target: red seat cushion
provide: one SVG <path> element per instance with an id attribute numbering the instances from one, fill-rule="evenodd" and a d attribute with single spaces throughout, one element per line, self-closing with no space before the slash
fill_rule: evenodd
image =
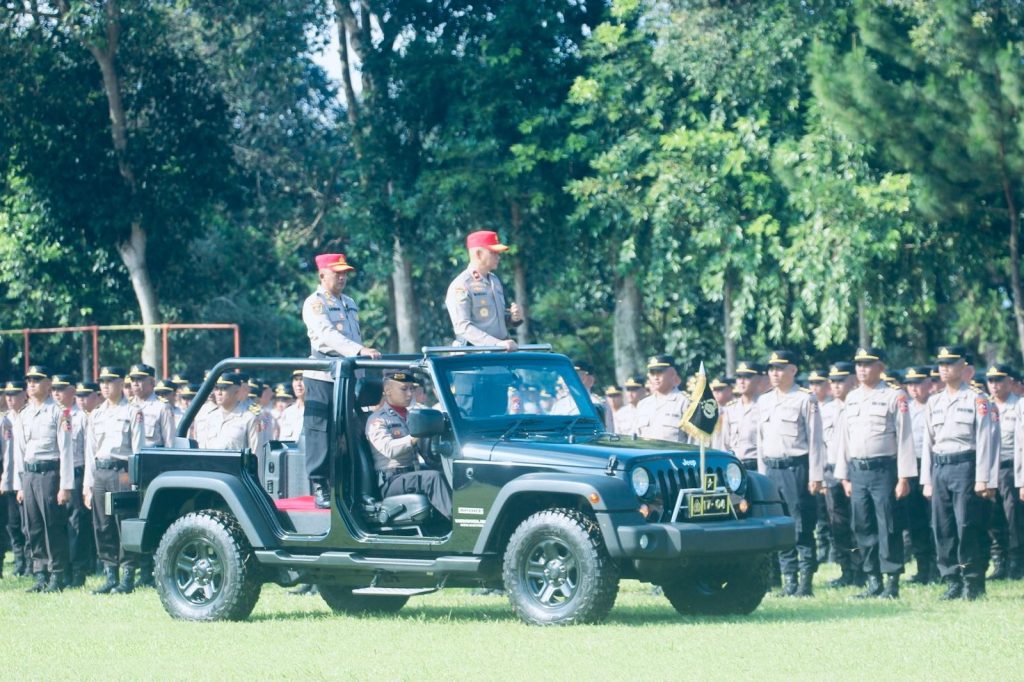
<path id="1" fill-rule="evenodd" d="M 282 498 L 274 501 L 277 511 L 321 512 L 329 514 L 330 509 L 320 509 L 315 506 L 314 497 L 310 496 L 305 496 L 290 498 Z"/>

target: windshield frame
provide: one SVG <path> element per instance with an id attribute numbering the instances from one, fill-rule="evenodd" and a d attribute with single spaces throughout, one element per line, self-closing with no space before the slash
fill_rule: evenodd
<path id="1" fill-rule="evenodd" d="M 532 430 L 564 429 L 567 424 L 577 419 L 581 425 L 591 422 L 603 430 L 604 426 L 587 390 L 580 380 L 572 363 L 566 356 L 547 353 L 517 353 L 473 354 L 429 358 L 438 397 L 457 432 L 504 432 L 515 422 L 524 418 L 539 422 L 530 426 Z M 481 418 L 465 417 L 456 402 L 450 379 L 450 373 L 469 370 L 475 368 L 495 368 L 513 371 L 519 368 L 532 369 L 546 369 L 559 372 L 579 410 L 577 414 L 557 415 L 531 413 L 499 415 Z"/>

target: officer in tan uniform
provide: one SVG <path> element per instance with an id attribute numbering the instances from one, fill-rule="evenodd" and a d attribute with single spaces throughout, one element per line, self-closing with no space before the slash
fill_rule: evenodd
<path id="1" fill-rule="evenodd" d="M 680 380 L 673 355 L 661 354 L 649 357 L 647 363 L 648 381 L 651 391 L 649 395 L 638 403 L 634 424 L 635 433 L 641 438 L 679 442 L 688 442 L 687 434 L 680 428 L 680 423 L 690 403 L 689 397 L 679 389 Z"/>
<path id="2" fill-rule="evenodd" d="M 828 376 L 833 399 L 820 407 L 823 433 L 827 456 L 824 471 L 826 510 L 837 562 L 841 569 L 841 576 L 829 582 L 829 587 L 864 586 L 866 580 L 862 571 L 861 555 L 857 548 L 852 527 L 852 513 L 850 499 L 846 494 L 841 481 L 834 476 L 836 451 L 836 428 L 848 394 L 857 386 L 853 363 L 838 360 L 829 367 Z"/>
<path id="3" fill-rule="evenodd" d="M 356 303 L 353 299 L 343 293 L 349 273 L 356 271 L 347 261 L 343 253 L 317 255 L 315 259 L 320 285 L 303 303 L 302 315 L 311 345 L 311 359 L 360 356 L 375 359 L 381 356 L 380 352 L 363 344 Z M 317 508 L 330 508 L 331 464 L 328 455 L 327 431 L 332 402 L 333 379 L 329 373 L 311 370 L 304 372 L 305 396 L 302 430 L 305 440 L 306 466 Z"/>
<path id="4" fill-rule="evenodd" d="M 628 377 L 623 386 L 625 395 L 624 404 L 616 410 L 614 417 L 615 433 L 622 435 L 633 435 L 637 404 L 646 396 L 643 377 Z"/>
<path id="5" fill-rule="evenodd" d="M 83 499 L 85 452 L 85 439 L 88 414 L 78 405 L 76 385 L 73 377 L 66 374 L 54 374 L 51 380 L 52 395 L 57 403 L 69 413 L 72 426 L 72 442 L 74 457 L 75 484 L 68 505 L 70 556 L 70 570 L 67 587 L 76 588 L 84 586 L 86 575 L 94 569 L 95 564 L 93 532 L 90 511 L 84 506 Z"/>
<path id="6" fill-rule="evenodd" d="M 368 418 L 365 430 L 367 438 L 373 451 L 374 465 L 379 477 L 382 498 L 409 493 L 425 494 L 435 509 L 444 517 L 450 519 L 452 515 L 452 496 L 450 488 L 441 471 L 421 467 L 419 460 L 419 439 L 409 434 L 407 423 L 408 408 L 412 401 L 414 377 L 411 373 L 398 371 L 391 374 L 385 378 L 383 390 L 384 403 Z"/>
<path id="7" fill-rule="evenodd" d="M 909 397 L 908 402 L 908 410 L 911 420 L 919 476 L 910 482 L 910 494 L 899 503 L 905 508 L 910 545 L 917 564 L 917 572 L 908 581 L 917 584 L 928 584 L 938 580 L 938 572 L 934 539 L 931 521 L 931 502 L 924 498 L 920 481 L 921 461 L 926 418 L 925 414 L 929 398 L 932 394 L 931 366 L 923 366 L 908 367 L 904 374 L 904 385 Z"/>
<path id="8" fill-rule="evenodd" d="M 297 370 L 293 373 L 292 390 L 295 400 L 283 412 L 280 427 L 280 440 L 288 442 L 296 442 L 302 434 L 302 425 L 304 417 L 305 403 L 305 387 L 302 370 Z"/>
<path id="9" fill-rule="evenodd" d="M 918 475 L 911 422 L 906 394 L 887 385 L 881 379 L 886 355 L 879 348 L 858 348 L 854 358 L 859 387 L 850 392 L 836 428 L 835 478 L 840 480 L 846 493 L 851 499 L 855 533 L 867 580 L 866 590 L 858 597 L 899 598 L 899 578 L 904 569 L 903 519 L 897 512 L 897 501 L 909 495 L 911 480 Z M 881 578 L 882 573 L 886 576 L 884 587 Z"/>
<path id="10" fill-rule="evenodd" d="M 772 352 L 768 362 L 768 375 L 773 389 L 758 399 L 757 408 L 759 419 L 757 438 L 759 471 L 767 476 L 778 486 L 797 527 L 796 548 L 779 553 L 783 581 L 783 596 L 813 596 L 812 579 L 817 566 L 814 535 L 816 509 L 815 498 L 822 486 L 825 453 L 820 414 L 817 403 L 811 394 L 800 389 L 795 382 L 797 367 L 795 354 L 785 349 Z"/>
<path id="11" fill-rule="evenodd" d="M 721 410 L 721 424 L 713 442 L 714 447 L 733 452 L 747 470 L 757 470 L 757 432 L 758 422 L 756 408 L 757 400 L 760 395 L 758 376 L 761 372 L 757 364 L 747 361 L 740 361 L 737 365 L 734 391 L 737 396 Z"/>
<path id="12" fill-rule="evenodd" d="M 984 595 L 987 545 L 984 526 L 989 500 L 993 499 L 997 482 L 991 479 L 993 466 L 998 457 L 993 439 L 990 403 L 986 397 L 969 386 L 965 381 L 966 351 L 962 346 L 950 345 L 939 349 L 937 359 L 944 389 L 930 398 L 927 408 L 920 477 L 925 497 L 930 498 L 940 574 L 947 585 L 947 590 L 941 598 L 946 600 L 960 598 L 974 600 Z"/>
<path id="13" fill-rule="evenodd" d="M 99 376 L 102 401 L 90 415 L 87 426 L 84 486 L 84 504 L 91 509 L 97 554 L 103 566 L 105 581 L 93 594 L 129 594 L 135 589 L 135 576 L 140 557 L 134 554 L 126 554 L 121 550 L 120 535 L 120 519 L 106 514 L 104 501 L 106 492 L 118 492 L 131 490 L 127 472 L 129 458 L 144 446 L 144 416 L 138 407 L 130 402 L 125 395 L 125 371 L 118 367 L 102 367 Z"/>
<path id="14" fill-rule="evenodd" d="M 67 508 L 74 486 L 72 427 L 69 412 L 59 406 L 50 396 L 51 382 L 48 372 L 43 366 L 30 366 L 25 376 L 29 400 L 20 414 L 21 427 L 13 445 L 13 487 L 19 501 L 24 505 L 28 539 L 32 554 L 35 583 L 28 592 L 57 592 L 65 589 L 70 563 Z"/>
<path id="15" fill-rule="evenodd" d="M 491 346 L 500 346 L 509 351 L 515 351 L 518 345 L 510 338 L 508 329 L 523 323 L 522 313 L 516 302 L 507 308 L 503 285 L 494 273 L 500 262 L 500 254 L 508 250 L 508 246 L 500 243 L 496 232 L 481 230 L 467 235 L 466 244 L 470 260 L 469 266 L 452 281 L 447 291 L 445 302 L 453 327 L 456 345 Z"/>
<path id="16" fill-rule="evenodd" d="M 135 364 L 130 368 L 129 375 L 137 406 L 143 414 L 144 424 L 144 447 L 169 447 L 173 446 L 175 434 L 174 429 L 175 420 L 170 404 L 159 399 L 155 392 L 155 368 L 145 364 Z"/>
<path id="17" fill-rule="evenodd" d="M 734 399 L 734 379 L 720 375 L 714 377 L 709 384 L 713 395 L 720 408 L 725 406 Z"/>
<path id="18" fill-rule="evenodd" d="M 834 424 L 828 421 L 828 413 L 823 409 L 834 401 L 827 371 L 816 369 L 809 371 L 806 379 L 807 389 L 818 403 L 822 415 L 823 435 L 827 454 L 829 440 Z M 829 519 L 827 496 L 822 494 L 815 497 L 817 510 L 816 515 L 817 520 L 815 529 L 817 560 L 819 564 L 827 562 L 832 548 L 832 531 Z M 825 473 L 826 480 L 825 484 L 827 489 L 828 470 L 826 462 Z"/>
<path id="19" fill-rule="evenodd" d="M 1024 556 L 1022 550 L 1024 535 L 1024 507 L 1018 498 L 1014 483 L 1013 466 L 1020 398 L 1011 391 L 1014 371 L 1009 365 L 998 363 L 989 367 L 985 373 L 988 391 L 994 405 L 993 416 L 998 415 L 1000 435 L 998 470 L 994 476 L 997 483 L 995 505 L 990 531 L 992 546 L 993 571 L 988 577 L 989 581 L 1009 578 L 1020 579 L 1024 576 Z"/>
<path id="20" fill-rule="evenodd" d="M 261 444 L 260 421 L 238 401 L 238 387 L 244 385 L 239 374 L 223 374 L 218 378 L 213 391 L 218 407 L 207 418 L 203 439 L 199 443 L 199 448 L 222 450 L 240 450 L 247 449 L 256 454 Z"/>
<path id="21" fill-rule="evenodd" d="M 14 441 L 20 437 L 21 427 L 20 414 L 27 402 L 24 380 L 9 380 L 3 389 L 3 397 L 6 407 L 6 419 L 10 427 L 1 433 L 5 447 L 0 477 L 0 494 L 3 498 L 0 502 L 6 509 L 6 532 L 14 557 L 14 576 L 28 576 L 32 571 L 30 550 L 27 540 L 24 507 L 18 500 L 13 488 L 14 452 Z"/>

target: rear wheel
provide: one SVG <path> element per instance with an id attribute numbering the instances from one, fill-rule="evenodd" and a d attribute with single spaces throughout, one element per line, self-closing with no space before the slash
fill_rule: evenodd
<path id="1" fill-rule="evenodd" d="M 741 565 L 690 572 L 674 582 L 663 585 L 664 595 L 679 613 L 685 615 L 746 615 L 756 610 L 768 589 L 769 579 L 769 556 L 763 555 Z"/>
<path id="2" fill-rule="evenodd" d="M 614 604 L 619 585 L 619 569 L 609 556 L 597 524 L 577 510 L 553 509 L 534 514 L 521 523 L 509 540 L 504 557 L 503 576 L 506 592 L 516 613 L 527 623 L 541 625 L 558 625 L 599 622 L 607 616 Z"/>
<path id="3" fill-rule="evenodd" d="M 198 621 L 243 620 L 250 615 L 260 595 L 262 585 L 258 577 L 258 568 L 249 543 L 234 517 L 223 512 L 201 511 L 188 514 L 176 520 L 163 535 L 154 558 L 154 577 L 158 594 L 167 612 L 175 618 Z"/>
<path id="4" fill-rule="evenodd" d="M 334 612 L 350 614 L 387 614 L 396 613 L 408 602 L 408 597 L 391 595 L 368 595 L 352 594 L 353 587 L 324 584 L 318 584 L 319 593 L 327 604 Z"/>

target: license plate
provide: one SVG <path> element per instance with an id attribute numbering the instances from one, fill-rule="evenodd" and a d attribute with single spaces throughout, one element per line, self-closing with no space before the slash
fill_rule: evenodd
<path id="1" fill-rule="evenodd" d="M 687 518 L 705 518 L 727 516 L 732 513 L 730 498 L 727 493 L 708 494 L 692 493 L 687 497 Z"/>

